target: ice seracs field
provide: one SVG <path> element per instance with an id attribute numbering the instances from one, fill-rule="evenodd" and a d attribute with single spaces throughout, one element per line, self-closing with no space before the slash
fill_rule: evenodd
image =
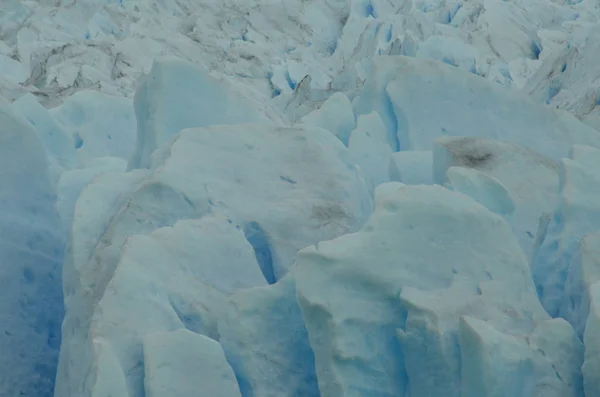
<path id="1" fill-rule="evenodd" d="M 0 3 L 0 384 L 0 397 L 600 397 L 600 3 L 594 0 L 5 0 Z"/>

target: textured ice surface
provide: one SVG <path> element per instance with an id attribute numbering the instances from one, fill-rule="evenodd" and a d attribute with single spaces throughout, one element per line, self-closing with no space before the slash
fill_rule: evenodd
<path id="1" fill-rule="evenodd" d="M 220 330 L 220 341 L 233 368 L 236 372 L 241 391 L 243 396 L 288 397 L 320 397 L 315 371 L 313 351 L 310 346 L 301 311 L 296 299 L 295 279 L 289 274 L 274 285 L 242 291 L 233 295 L 228 302 L 229 308 L 224 314 Z"/>
<path id="2" fill-rule="evenodd" d="M 580 143 L 600 147 L 600 134 L 568 113 L 554 110 L 534 103 L 518 93 L 488 82 L 477 76 L 454 67 L 427 60 L 417 60 L 405 57 L 379 57 L 374 57 L 371 75 L 355 106 L 357 113 L 362 114 L 373 111 L 378 111 L 390 132 L 389 141 L 393 148 L 407 150 L 432 150 L 434 139 L 440 136 L 466 136 L 499 139 L 519 144 L 557 160 L 567 155 L 571 144 Z"/>
<path id="3" fill-rule="evenodd" d="M 501 184 L 491 184 L 490 189 L 482 187 L 483 180 L 476 184 L 478 197 L 485 196 L 484 200 L 494 202 L 494 208 L 505 214 L 505 218 L 512 226 L 522 248 L 529 257 L 531 257 L 540 218 L 544 213 L 552 211 L 556 203 L 556 194 L 558 187 L 557 162 L 519 145 L 503 142 L 477 138 L 451 137 L 441 137 L 435 140 L 433 164 L 435 183 L 444 184 L 449 178 L 445 175 L 450 167 L 457 166 L 481 171 Z M 504 206 L 514 207 L 514 213 Z M 512 203 L 507 202 L 508 197 Z"/>
<path id="4" fill-rule="evenodd" d="M 390 162 L 389 172 L 391 180 L 411 185 L 428 184 L 433 184 L 434 179 L 433 174 L 433 155 L 431 151 L 400 151 L 392 154 L 391 164 Z"/>
<path id="5" fill-rule="evenodd" d="M 89 90 L 77 92 L 58 107 L 51 110 L 51 114 L 70 133 L 74 147 L 77 151 L 79 161 L 84 165 L 90 160 L 101 157 L 116 157 L 128 160 L 134 150 L 136 122 L 131 100 Z"/>
<path id="6" fill-rule="evenodd" d="M 205 336 L 196 334 L 187 330 L 178 330 L 164 333 L 153 333 L 145 338 L 143 347 L 144 351 L 144 366 L 145 376 L 144 381 L 147 397 L 162 397 L 166 395 L 174 397 L 191 397 L 200 393 L 216 397 L 242 397 L 234 373 L 227 362 L 222 349 L 218 342 Z"/>
<path id="7" fill-rule="evenodd" d="M 225 313 L 225 297 L 238 289 L 274 282 L 283 276 L 294 261 L 296 251 L 318 241 L 358 229 L 370 211 L 371 198 L 355 167 L 341 161 L 348 152 L 335 136 L 322 129 L 283 128 L 260 124 L 236 125 L 184 130 L 165 149 L 157 152 L 151 170 L 123 174 L 108 186 L 106 193 L 98 197 L 103 203 L 86 202 L 92 190 L 102 189 L 108 180 L 106 173 L 85 189 L 76 206 L 71 255 L 66 265 L 64 287 L 68 307 L 57 388 L 58 395 L 93 395 L 93 389 L 101 372 L 99 357 L 94 351 L 95 339 L 100 338 L 108 342 L 116 357 L 106 363 L 118 361 L 123 369 L 130 397 L 143 396 L 143 367 L 141 359 L 140 337 L 148 333 L 184 327 L 217 339 L 219 335 L 217 313 Z M 101 204 L 104 208 L 87 214 L 84 208 Z M 96 215 L 110 209 L 116 215 L 100 217 Z M 210 221 L 213 213 L 220 220 Z"/>
<path id="8" fill-rule="evenodd" d="M 583 349 L 572 328 L 563 320 L 550 320 L 537 299 L 527 260 L 509 226 L 500 218 L 466 196 L 438 187 L 398 187 L 379 190 L 373 215 L 361 230 L 301 251 L 294 273 L 297 280 L 298 298 L 315 356 L 315 366 L 321 394 L 328 396 L 413 396 L 434 395 L 457 396 L 577 396 L 581 389 L 580 368 Z M 549 332 L 553 333 L 552 342 L 545 345 L 538 339 Z"/>
<path id="9" fill-rule="evenodd" d="M 573 321 L 575 327 L 581 332 L 580 316 L 577 322 L 570 318 L 571 306 L 578 306 L 576 297 L 584 291 L 573 291 L 576 295 L 571 299 L 565 300 L 565 285 L 570 265 L 583 237 L 589 233 L 597 232 L 600 219 L 600 208 L 598 204 L 600 197 L 600 175 L 595 171 L 600 163 L 599 149 L 575 147 L 571 154 L 570 158 L 561 160 L 559 168 L 559 195 L 558 202 L 550 220 L 543 230 L 544 238 L 539 248 L 534 254 L 534 259 L 532 265 L 533 273 L 542 303 L 551 316 L 560 314 Z"/>
<path id="10" fill-rule="evenodd" d="M 225 86 L 192 65 L 179 59 L 171 58 L 162 58 L 155 61 L 149 74 L 143 78 L 135 97 L 135 105 L 137 121 L 137 138 L 135 151 L 129 164 L 130 168 L 150 167 L 152 151 L 168 142 L 172 137 L 183 129 L 194 127 L 203 127 L 218 124 L 233 124 L 247 122 L 254 122 L 267 119 L 233 95 Z"/>
<path id="11" fill-rule="evenodd" d="M 8 102 L 0 97 L 0 202 L 2 206 L 0 213 L 0 349 L 2 353 L 0 361 L 0 393 L 9 396 L 30 396 L 51 397 L 60 345 L 60 324 L 63 314 L 63 306 L 60 285 L 64 240 L 60 219 L 54 207 L 56 196 L 49 176 L 45 150 L 34 129 L 26 120 L 13 112 Z"/>
<path id="12" fill-rule="evenodd" d="M 600 143 L 598 101 L 598 24 L 600 13 L 596 0 L 355 0 L 223 0 L 47 0 L 41 1 L 7 0 L 0 7 L 0 95 L 11 102 L 0 105 L 2 144 L 0 238 L 2 270 L 0 395 L 51 396 L 58 350 L 61 280 L 66 311 L 55 397 L 229 396 L 242 397 L 426 397 L 595 397 L 600 394 L 599 331 L 597 176 Z M 62 226 L 68 233 L 62 277 Z M 369 219 L 374 191 L 377 197 L 375 214 Z"/>

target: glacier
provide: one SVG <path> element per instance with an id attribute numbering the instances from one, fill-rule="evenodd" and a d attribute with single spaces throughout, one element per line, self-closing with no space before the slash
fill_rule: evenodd
<path id="1" fill-rule="evenodd" d="M 0 396 L 54 397 L 600 397 L 600 76 L 598 72 L 600 11 L 596 0 L 177 0 L 7 0 L 0 7 L 0 201 L 0 320 Z"/>

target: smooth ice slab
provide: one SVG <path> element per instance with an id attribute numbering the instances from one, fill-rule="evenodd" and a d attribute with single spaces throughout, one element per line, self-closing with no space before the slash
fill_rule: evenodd
<path id="1" fill-rule="evenodd" d="M 159 332 L 148 335 L 144 340 L 144 367 L 145 375 L 144 380 L 146 397 L 196 397 L 200 395 L 215 397 L 242 397 L 234 373 L 228 363 L 222 349 L 218 342 L 205 336 L 193 333 L 187 330 L 178 330 L 170 332 Z"/>
<path id="2" fill-rule="evenodd" d="M 202 127 L 213 125 L 263 121 L 268 120 L 254 109 L 250 103 L 246 103 L 229 90 L 227 86 L 211 77 L 208 73 L 199 69 L 190 63 L 173 57 L 156 58 L 149 74 L 142 78 L 134 100 L 137 123 L 137 139 L 134 153 L 129 164 L 130 168 L 147 168 L 151 161 L 150 157 L 154 150 L 166 143 L 176 134 L 185 128 Z"/>
<path id="3" fill-rule="evenodd" d="M 75 93 L 67 99 L 59 106 L 51 110 L 50 114 L 71 134 L 73 144 L 80 164 L 85 165 L 90 161 L 96 158 L 107 157 L 116 157 L 128 160 L 134 150 L 136 125 L 135 115 L 132 100 L 91 90 L 86 90 Z"/>
<path id="4" fill-rule="evenodd" d="M 395 148 L 406 150 L 432 150 L 435 137 L 443 136 L 467 136 L 501 140 L 519 144 L 556 160 L 567 155 L 571 145 L 577 143 L 600 147 L 600 133 L 576 119 L 570 114 L 535 103 L 521 93 L 510 90 L 472 74 L 439 62 L 397 56 L 373 57 L 373 66 L 364 88 L 355 104 L 355 110 L 359 115 L 376 110 L 384 121 L 392 139 L 396 139 Z"/>
<path id="5" fill-rule="evenodd" d="M 52 396 L 61 337 L 60 328 L 63 312 L 61 288 L 61 268 L 63 256 L 64 240 L 61 223 L 55 208 L 56 195 L 48 173 L 48 165 L 44 148 L 32 126 L 23 118 L 14 113 L 7 101 L 0 96 L 0 201 L 2 209 L 0 215 L 0 300 L 0 395 L 48 397 Z"/>
<path id="6" fill-rule="evenodd" d="M 228 302 L 228 310 L 223 313 L 220 323 L 220 341 L 237 376 L 243 396 L 279 397 L 320 397 L 314 366 L 314 356 L 308 341 L 308 337 L 300 309 L 296 299 L 295 279 L 292 275 L 288 275 L 274 285 L 264 287 L 248 289 L 232 295 Z"/>

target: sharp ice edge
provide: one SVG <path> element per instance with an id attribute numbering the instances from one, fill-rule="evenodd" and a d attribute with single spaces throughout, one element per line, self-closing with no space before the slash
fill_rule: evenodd
<path id="1" fill-rule="evenodd" d="M 210 395 L 244 397 L 458 396 L 593 397 L 600 395 L 600 310 L 600 121 L 599 110 L 600 8 L 592 0 L 421 0 L 291 1 L 7 0 L 0 11 L 0 91 L 1 187 L 0 243 L 1 395 L 48 397 L 149 397 Z"/>

